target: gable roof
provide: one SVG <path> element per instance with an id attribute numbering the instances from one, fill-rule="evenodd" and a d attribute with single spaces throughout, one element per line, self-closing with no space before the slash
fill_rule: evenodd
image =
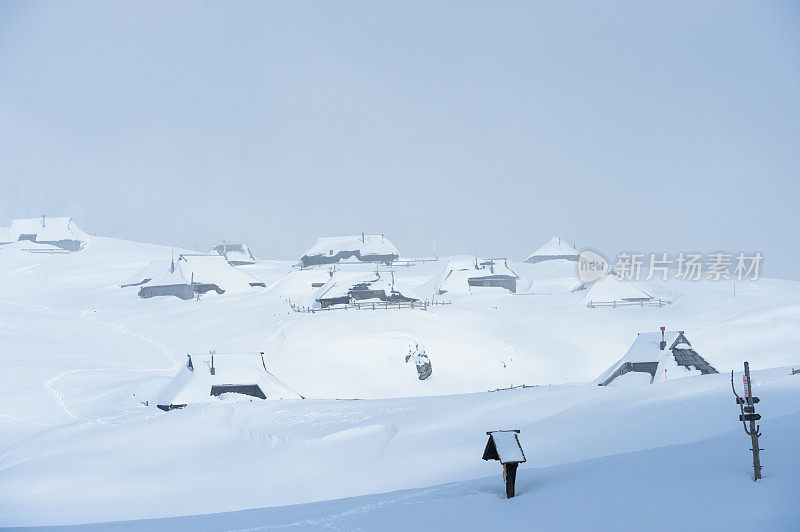
<path id="1" fill-rule="evenodd" d="M 562 238 L 558 237 L 553 237 L 537 250 L 525 259 L 527 261 L 535 257 L 544 256 L 573 256 L 577 257 L 578 253 L 575 247 Z"/>
<path id="2" fill-rule="evenodd" d="M 527 462 L 518 439 L 518 431 L 514 430 L 504 431 L 492 431 L 488 432 L 489 438 L 483 454 L 483 460 L 499 460 L 502 464 L 511 463 L 518 463 Z"/>

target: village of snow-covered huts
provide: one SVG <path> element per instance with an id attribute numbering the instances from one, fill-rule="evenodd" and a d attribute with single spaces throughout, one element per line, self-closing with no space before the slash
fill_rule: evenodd
<path id="1" fill-rule="evenodd" d="M 513 262 L 507 258 L 479 257 L 456 257 L 442 263 L 436 258 L 401 258 L 397 249 L 384 234 L 363 234 L 354 236 L 319 237 L 314 246 L 305 252 L 286 277 L 270 286 L 269 294 L 285 298 L 295 311 L 310 311 L 355 306 L 359 308 L 427 308 L 432 304 L 450 304 L 453 297 L 497 291 L 511 295 L 545 295 L 586 290 L 582 301 L 587 307 L 636 305 L 645 306 L 668 303 L 666 299 L 657 299 L 631 282 L 618 279 L 612 270 L 595 282 L 581 282 L 577 272 L 577 250 L 561 238 L 555 236 L 523 261 Z M 154 260 L 120 285 L 138 288 L 138 295 L 144 299 L 165 295 L 189 300 L 208 293 L 218 294 L 243 292 L 267 286 L 258 276 L 263 269 L 246 267 L 258 263 L 247 244 L 229 244 L 223 241 L 208 254 L 183 252 L 175 258 Z"/>

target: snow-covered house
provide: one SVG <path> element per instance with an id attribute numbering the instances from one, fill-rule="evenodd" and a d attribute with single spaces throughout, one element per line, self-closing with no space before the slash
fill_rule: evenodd
<path id="1" fill-rule="evenodd" d="M 477 259 L 457 260 L 449 262 L 437 290 L 438 294 L 451 293 L 471 293 L 473 288 L 486 287 L 492 287 L 503 288 L 515 294 L 519 277 L 509 266 L 506 259 Z"/>
<path id="2" fill-rule="evenodd" d="M 217 354 L 212 352 L 206 355 L 187 355 L 187 363 L 169 383 L 157 393 L 152 402 L 159 408 L 166 411 L 192 404 L 218 400 L 239 401 L 258 399 L 299 399 L 303 397 L 281 381 L 268 371 L 261 353 L 229 354 Z"/>
<path id="3" fill-rule="evenodd" d="M 359 236 L 322 237 L 301 257 L 301 262 L 304 267 L 315 265 L 336 263 L 350 259 L 362 262 L 377 262 L 388 264 L 399 258 L 399 252 L 391 242 L 383 235 L 377 234 L 369 235 L 363 234 Z"/>
<path id="4" fill-rule="evenodd" d="M 234 244 L 223 243 L 214 247 L 214 252 L 226 258 L 227 261 L 233 266 L 255 264 L 256 261 L 250 250 L 246 243 Z"/>
<path id="5" fill-rule="evenodd" d="M 630 304 L 644 304 L 648 302 L 653 301 L 653 297 L 636 286 L 633 282 L 625 280 L 621 280 L 615 275 L 610 274 L 595 282 L 588 291 L 584 300 L 589 307 L 602 306 L 612 306 Z"/>
<path id="6" fill-rule="evenodd" d="M 325 308 L 339 304 L 345 304 L 355 301 L 367 301 L 372 300 L 384 302 L 408 302 L 419 301 L 418 297 L 410 296 L 408 290 L 401 291 L 402 280 L 394 281 L 392 273 L 360 272 L 340 272 L 334 275 L 315 293 L 314 298 L 320 308 Z"/>
<path id="7" fill-rule="evenodd" d="M 142 283 L 138 293 L 139 297 L 146 298 L 161 296 L 174 296 L 185 300 L 190 299 L 199 294 L 204 294 L 211 291 L 221 294 L 227 292 L 241 292 L 249 290 L 255 287 L 264 287 L 265 283 L 251 275 L 231 266 L 224 257 L 217 255 L 204 255 L 182 254 L 177 259 L 169 261 L 165 270 L 149 280 Z"/>
<path id="8" fill-rule="evenodd" d="M 553 237 L 540 248 L 525 259 L 525 262 L 534 263 L 543 262 L 543 261 L 560 259 L 572 261 L 578 261 L 579 254 L 574 246 L 570 244 L 565 240 L 559 237 Z"/>
<path id="9" fill-rule="evenodd" d="M 86 235 L 81 231 L 70 217 L 60 217 L 50 218 L 43 216 L 39 218 L 19 219 L 13 220 L 8 232 L 10 242 L 21 241 L 29 241 L 34 243 L 50 245 L 68 251 L 78 251 L 83 248 L 86 241 Z"/>
<path id="10" fill-rule="evenodd" d="M 601 386 L 616 386 L 646 384 L 697 375 L 719 373 L 716 369 L 695 351 L 683 331 L 663 331 L 659 332 L 639 333 L 636 339 L 624 356 L 605 371 L 593 382 Z"/>

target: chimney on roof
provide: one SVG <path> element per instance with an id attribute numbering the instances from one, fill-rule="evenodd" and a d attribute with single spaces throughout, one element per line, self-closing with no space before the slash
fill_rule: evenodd
<path id="1" fill-rule="evenodd" d="M 660 350 L 664 350 L 666 346 L 665 335 L 665 326 L 661 326 L 660 328 L 662 335 L 662 339 L 660 343 Z"/>
<path id="2" fill-rule="evenodd" d="M 44 214 L 42 214 L 42 227 L 44 228 L 46 223 L 46 221 L 45 223 L 46 218 Z"/>
<path id="3" fill-rule="evenodd" d="M 365 234 L 366 233 L 362 232 L 362 243 L 365 243 Z"/>

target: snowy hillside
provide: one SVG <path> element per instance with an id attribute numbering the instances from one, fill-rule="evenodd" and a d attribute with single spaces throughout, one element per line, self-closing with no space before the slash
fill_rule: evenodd
<path id="1" fill-rule="evenodd" d="M 595 528 L 602 510 L 618 503 L 631 510 L 629 514 L 606 514 L 601 523 L 617 530 L 652 526 L 654 513 L 668 514 L 654 529 L 667 529 L 669 524 L 722 529 L 750 518 L 735 513 L 743 497 L 752 497 L 753 515 L 767 516 L 756 524 L 765 530 L 791 530 L 800 526 L 800 512 L 792 502 L 800 498 L 800 375 L 792 375 L 791 367 L 800 368 L 800 282 L 766 279 L 736 284 L 735 299 L 731 282 L 650 281 L 637 284 L 637 291 L 670 304 L 590 308 L 590 293 L 617 297 L 618 283 L 603 280 L 587 290 L 569 273 L 574 261 L 558 259 L 533 264 L 510 260 L 483 266 L 474 258 L 457 257 L 395 265 L 355 262 L 301 268 L 292 262 L 264 261 L 233 267 L 222 257 L 192 259 L 190 251 L 86 235 L 83 249 L 73 253 L 34 254 L 19 244 L 0 245 L 0 514 L 0 525 L 54 525 L 191 516 L 181 520 L 132 523 L 137 528 L 225 529 L 277 525 L 301 527 L 431 528 L 432 515 L 470 528 L 502 524 L 521 526 L 536 516 L 544 530 Z M 685 332 L 693 348 L 720 372 L 640 386 L 601 387 L 591 383 L 625 355 L 639 333 L 655 333 L 660 327 Z M 764 479 L 754 486 L 748 452 L 730 387 L 730 370 L 740 372 L 744 360 L 750 360 L 763 419 Z M 480 460 L 487 430 L 517 428 L 528 460 L 517 472 L 518 498 L 504 501 L 498 464 Z M 379 277 L 382 294 L 406 293 L 427 304 L 424 309 L 390 305 L 365 288 L 363 298 L 376 309 L 343 303 L 322 311 L 313 301 L 343 281 Z M 194 370 L 203 386 L 265 383 L 267 400 L 228 392 L 165 413 L 156 407 L 157 397 L 178 397 Z M 216 283 L 228 289 L 185 300 L 174 297 L 138 297 L 146 278 L 169 284 Z M 433 374 L 423 381 L 405 357 L 418 341 L 430 358 Z M 226 365 L 244 353 L 263 353 L 263 369 L 271 376 L 247 381 L 262 368 L 261 354 L 231 371 L 237 383 L 225 382 Z M 514 277 L 517 290 L 471 283 L 476 262 L 483 278 Z M 674 492 L 706 502 L 682 511 Z M 190 257 L 167 274 L 171 258 Z M 261 509 L 213 517 L 201 514 Z M 187 354 L 197 363 L 187 371 Z"/>

